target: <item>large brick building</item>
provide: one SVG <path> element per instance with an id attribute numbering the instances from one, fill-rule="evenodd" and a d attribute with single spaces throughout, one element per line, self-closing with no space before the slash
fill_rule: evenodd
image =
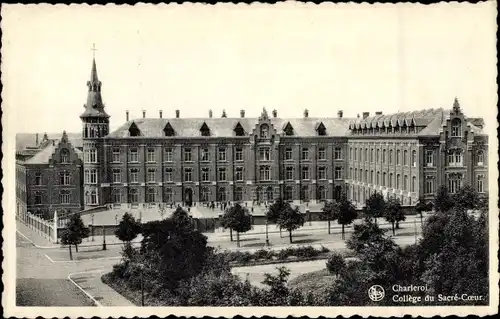
<path id="1" fill-rule="evenodd" d="M 126 208 L 163 203 L 190 205 L 215 202 L 244 202 L 249 205 L 282 197 L 297 204 L 305 202 L 313 203 L 340 197 L 343 192 L 361 207 L 372 192 L 377 191 L 387 196 L 397 196 L 405 205 L 414 205 L 421 195 L 431 201 L 438 186 L 444 183 L 452 193 L 465 184 L 471 184 L 481 193 L 487 193 L 487 166 L 488 138 L 483 132 L 483 120 L 464 116 L 456 99 L 451 109 L 433 109 L 387 115 L 377 112 L 374 117 L 366 113 L 357 118 L 344 118 L 341 110 L 332 118 L 311 118 L 306 110 L 299 118 L 281 118 L 275 109 L 269 115 L 264 108 L 259 117 L 247 117 L 243 109 L 238 117 L 227 117 L 225 111 L 218 118 L 209 110 L 207 118 L 182 118 L 178 109 L 173 118 L 164 118 L 161 110 L 157 118 L 147 118 L 145 110 L 141 119 L 130 119 L 127 111 L 127 121 L 113 132 L 108 131 L 110 116 L 106 113 L 94 58 L 84 113 L 80 116 L 82 123 L 83 163 L 81 189 L 76 186 L 74 195 L 75 204 L 79 195 L 85 209 L 107 204 Z M 33 176 L 27 177 L 27 185 L 32 185 Z M 29 186 L 27 192 L 30 198 L 33 186 Z M 49 153 L 58 156 L 55 149 Z M 74 178 L 81 176 L 75 171 Z"/>

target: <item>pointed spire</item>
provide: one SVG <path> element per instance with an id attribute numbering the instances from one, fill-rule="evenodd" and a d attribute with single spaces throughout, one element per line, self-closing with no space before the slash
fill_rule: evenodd
<path id="1" fill-rule="evenodd" d="M 99 82 L 97 72 L 97 70 L 95 58 L 94 56 L 93 61 L 91 72 L 90 82 L 94 83 L 98 83 Z"/>
<path id="2" fill-rule="evenodd" d="M 85 110 L 81 117 L 81 118 L 88 117 L 102 117 L 109 118 L 109 117 L 104 110 L 104 105 L 102 100 L 101 91 L 101 87 L 102 83 L 98 78 L 95 54 L 96 49 L 94 44 L 91 50 L 93 51 L 93 57 L 91 70 L 90 79 L 87 83 L 88 89 L 87 97 L 87 101 L 85 105 Z"/>
<path id="3" fill-rule="evenodd" d="M 456 96 L 453 104 L 453 109 L 455 112 L 459 112 L 460 108 L 460 103 L 459 105 L 458 99 Z"/>
<path id="4" fill-rule="evenodd" d="M 66 132 L 64 129 L 63 134 L 61 140 L 61 142 L 65 143 L 68 142 L 68 137 Z"/>

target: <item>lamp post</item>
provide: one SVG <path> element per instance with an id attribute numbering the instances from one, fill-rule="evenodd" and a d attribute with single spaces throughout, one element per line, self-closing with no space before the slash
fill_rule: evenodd
<path id="1" fill-rule="evenodd" d="M 102 250 L 106 250 L 106 241 L 105 232 L 105 228 L 103 224 L 102 228 L 103 238 L 103 246 Z"/>
<path id="2" fill-rule="evenodd" d="M 92 225 L 92 241 L 94 241 L 94 231 L 95 233 L 94 228 L 95 228 L 94 225 L 94 214 L 91 215 Z"/>

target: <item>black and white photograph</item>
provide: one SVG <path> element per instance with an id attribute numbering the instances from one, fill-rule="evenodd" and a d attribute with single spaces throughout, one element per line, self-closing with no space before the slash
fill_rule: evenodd
<path id="1" fill-rule="evenodd" d="M 7 317 L 125 317 L 159 315 L 232 317 L 241 316 L 381 316 L 490 315 L 498 312 L 498 187 L 496 2 L 488 1 L 476 3 L 402 4 L 321 4 L 290 2 L 272 4 L 70 5 L 2 5 L 2 41 L 3 181 L 3 306 Z"/>

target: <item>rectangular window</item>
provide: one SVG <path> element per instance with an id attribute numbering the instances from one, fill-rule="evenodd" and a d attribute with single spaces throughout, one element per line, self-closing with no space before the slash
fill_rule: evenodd
<path id="1" fill-rule="evenodd" d="M 68 191 L 61 191 L 60 196 L 60 203 L 63 204 L 70 204 L 71 200 L 70 192 Z"/>
<path id="2" fill-rule="evenodd" d="M 90 172 L 90 184 L 97 184 L 97 170 L 95 169 L 91 169 Z"/>
<path id="3" fill-rule="evenodd" d="M 116 163 L 120 162 L 120 155 L 121 153 L 119 148 L 114 148 L 112 152 L 112 161 Z"/>
<path id="4" fill-rule="evenodd" d="M 335 147 L 334 152 L 334 159 L 337 160 L 342 159 L 342 148 L 338 147 Z"/>
<path id="5" fill-rule="evenodd" d="M 185 150 L 184 148 L 184 161 L 192 161 L 192 155 L 191 150 L 190 148 L 186 148 Z"/>
<path id="6" fill-rule="evenodd" d="M 270 161 L 270 149 L 268 148 L 260 148 L 259 151 L 259 159 L 262 161 Z"/>
<path id="7" fill-rule="evenodd" d="M 304 160 L 308 160 L 309 158 L 309 152 L 308 148 L 303 148 L 302 151 L 301 156 L 302 154 L 301 159 Z"/>
<path id="8" fill-rule="evenodd" d="M 112 177 L 113 183 L 121 183 L 121 173 L 119 169 L 115 169 L 114 168 Z"/>
<path id="9" fill-rule="evenodd" d="M 172 182 L 173 180 L 173 169 L 171 168 L 166 168 L 165 171 L 165 178 L 166 182 Z"/>
<path id="10" fill-rule="evenodd" d="M 185 169 L 184 174 L 184 181 L 187 182 L 191 182 L 192 180 L 192 171 L 189 167 L 188 169 Z"/>
<path id="11" fill-rule="evenodd" d="M 218 160 L 221 161 L 226 161 L 226 149 L 224 148 L 219 148 L 218 153 Z"/>
<path id="12" fill-rule="evenodd" d="M 42 184 L 42 174 L 40 172 L 36 172 L 38 173 L 35 173 L 35 185 L 37 186 L 41 186 Z"/>
<path id="13" fill-rule="evenodd" d="M 147 182 L 150 183 L 155 183 L 156 180 L 155 175 L 155 169 L 150 169 L 152 168 L 148 169 L 147 174 Z"/>
<path id="14" fill-rule="evenodd" d="M 285 160 L 292 160 L 292 149 L 290 148 L 286 148 L 285 153 Z"/>
<path id="15" fill-rule="evenodd" d="M 236 170 L 236 180 L 239 181 L 243 181 L 243 167 L 237 167 Z"/>
<path id="16" fill-rule="evenodd" d="M 271 180 L 270 171 L 270 167 L 268 166 L 263 166 L 261 167 L 260 168 L 260 180 L 262 180 L 266 181 Z"/>
<path id="17" fill-rule="evenodd" d="M 336 167 L 335 169 L 335 173 L 334 178 L 337 180 L 342 179 L 342 168 L 340 167 Z"/>
<path id="18" fill-rule="evenodd" d="M 171 148 L 167 148 L 166 150 L 165 148 L 165 154 L 164 152 L 165 158 L 165 162 L 172 162 L 173 160 L 173 150 Z"/>
<path id="19" fill-rule="evenodd" d="M 209 169 L 207 168 L 203 168 L 202 171 L 202 181 L 205 182 L 209 181 Z"/>
<path id="20" fill-rule="evenodd" d="M 235 160 L 238 161 L 243 161 L 243 149 L 241 148 L 236 148 L 235 155 Z"/>
<path id="21" fill-rule="evenodd" d="M 131 162 L 138 162 L 138 149 L 136 148 L 131 148 L 129 151 L 129 157 L 128 161 Z"/>
<path id="22" fill-rule="evenodd" d="M 35 205 L 41 205 L 42 203 L 42 195 L 40 193 L 36 193 L 34 197 Z"/>
<path id="23" fill-rule="evenodd" d="M 482 193 L 484 192 L 484 175 L 478 175 L 477 178 L 477 192 Z"/>
<path id="24" fill-rule="evenodd" d="M 203 148 L 201 151 L 201 161 L 208 161 L 210 160 L 209 153 L 209 149 L 207 148 Z"/>
<path id="25" fill-rule="evenodd" d="M 479 151 L 477 154 L 477 166 L 483 166 L 484 164 L 484 155 L 483 151 Z"/>
<path id="26" fill-rule="evenodd" d="M 147 151 L 147 162 L 156 162 L 156 154 L 155 149 L 151 148 L 150 147 Z"/>
<path id="27" fill-rule="evenodd" d="M 310 179 L 309 168 L 310 167 L 305 166 L 303 167 L 302 168 L 302 179 L 304 180 L 308 180 Z"/>
<path id="28" fill-rule="evenodd" d="M 97 163 L 97 151 L 96 149 L 92 149 L 90 150 L 89 151 L 89 159 L 90 163 Z"/>
<path id="29" fill-rule="evenodd" d="M 285 176 L 286 180 L 293 180 L 293 167 L 289 167 L 291 166 L 287 167 L 286 166 Z"/>
<path id="30" fill-rule="evenodd" d="M 433 165 L 433 150 L 426 150 L 425 155 L 425 163 L 427 167 L 432 167 Z"/>
<path id="31" fill-rule="evenodd" d="M 318 174 L 318 179 L 323 180 L 327 178 L 327 174 L 326 167 L 319 167 Z"/>
<path id="32" fill-rule="evenodd" d="M 224 168 L 219 168 L 219 181 L 226 181 L 226 169 Z"/>
<path id="33" fill-rule="evenodd" d="M 326 152 L 325 148 L 321 147 L 320 149 L 319 147 L 318 154 L 318 159 L 321 160 L 326 160 Z"/>
<path id="34" fill-rule="evenodd" d="M 138 183 L 138 176 L 139 170 L 137 169 L 130 169 L 130 173 L 129 180 L 130 183 Z"/>

